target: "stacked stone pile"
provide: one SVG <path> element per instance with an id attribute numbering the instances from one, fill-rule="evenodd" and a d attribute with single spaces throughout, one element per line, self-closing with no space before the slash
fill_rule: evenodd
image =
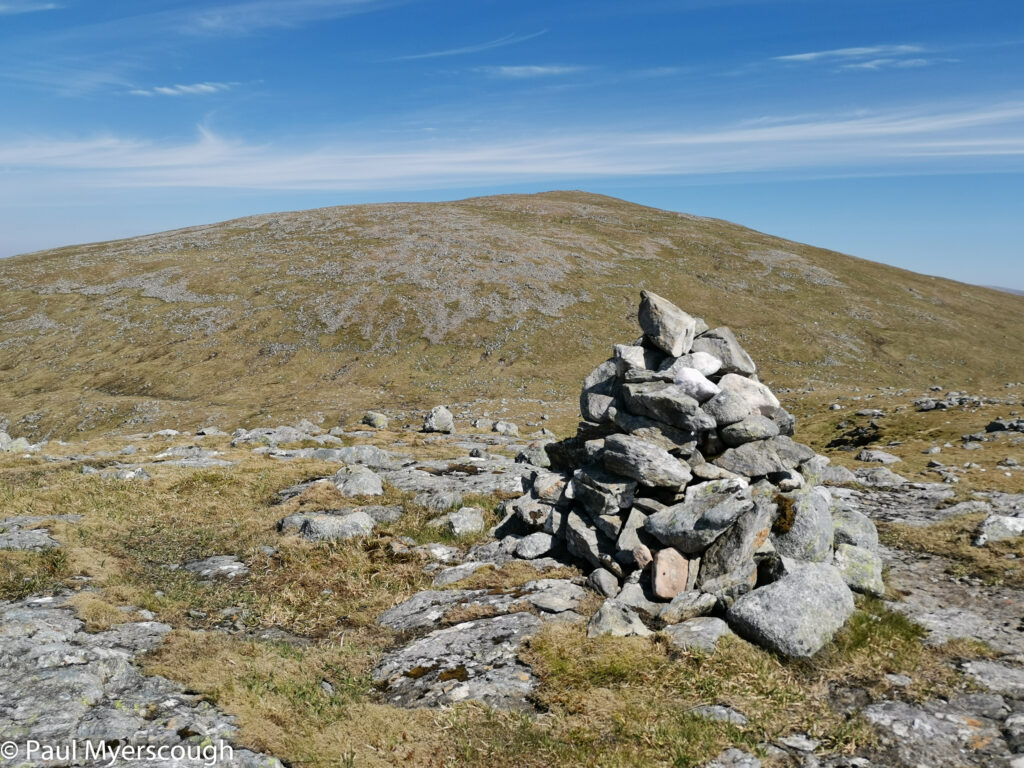
<path id="1" fill-rule="evenodd" d="M 829 490 L 821 484 L 833 470 L 827 459 L 793 440 L 794 419 L 757 375 L 756 365 L 727 327 L 713 329 L 652 292 L 643 292 L 638 317 L 644 335 L 634 343 L 615 345 L 614 356 L 594 370 L 584 381 L 580 403 L 583 419 L 576 437 L 548 447 L 554 471 L 536 471 L 528 494 L 508 504 L 508 515 L 497 531 L 500 537 L 522 537 L 516 551 L 521 558 L 563 551 L 589 570 L 589 584 L 609 599 L 591 622 L 590 633 L 641 634 L 664 627 L 686 635 L 682 623 L 704 616 L 700 623 L 718 636 L 732 631 L 789 656 L 809 656 L 822 647 L 854 611 L 851 589 L 878 594 L 883 590 L 874 524 L 853 510 L 835 508 Z"/>

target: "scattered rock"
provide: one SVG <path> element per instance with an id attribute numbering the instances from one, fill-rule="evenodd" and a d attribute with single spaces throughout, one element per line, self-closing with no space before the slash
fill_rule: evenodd
<path id="1" fill-rule="evenodd" d="M 451 433 L 455 431 L 454 422 L 454 418 L 450 410 L 444 406 L 436 406 L 424 417 L 423 431 L 430 433 Z"/>
<path id="2" fill-rule="evenodd" d="M 721 619 L 708 616 L 689 619 L 680 623 L 668 626 L 665 631 L 668 635 L 673 646 L 682 650 L 691 650 L 695 649 L 709 653 L 715 650 L 719 641 L 724 637 L 734 636 L 727 623 Z"/>

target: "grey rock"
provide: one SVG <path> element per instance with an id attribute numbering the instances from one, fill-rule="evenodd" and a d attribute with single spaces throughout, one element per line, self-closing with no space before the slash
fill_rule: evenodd
<path id="1" fill-rule="evenodd" d="M 834 533 L 831 509 L 831 497 L 827 489 L 821 486 L 813 486 L 782 495 L 789 503 L 789 530 L 782 532 L 777 524 L 771 538 L 773 545 L 779 554 L 801 560 L 816 562 L 826 562 L 831 560 Z"/>
<path id="2" fill-rule="evenodd" d="M 601 568 L 596 568 L 588 575 L 587 584 L 599 594 L 608 598 L 613 598 L 620 592 L 620 584 L 618 578 L 608 570 Z"/>
<path id="3" fill-rule="evenodd" d="M 764 477 L 774 473 L 788 471 L 787 467 L 769 440 L 763 440 L 743 444 L 737 447 L 730 448 L 713 460 L 713 464 L 735 474 L 753 478 Z"/>
<path id="4" fill-rule="evenodd" d="M 832 511 L 832 515 L 834 534 L 834 543 L 837 547 L 842 544 L 848 544 L 874 552 L 878 551 L 878 536 L 875 524 L 865 515 L 856 509 L 842 504 Z"/>
<path id="5" fill-rule="evenodd" d="M 801 467 L 802 473 L 808 483 L 837 486 L 855 484 L 859 483 L 857 476 L 850 470 L 842 466 L 832 465 L 827 457 L 821 456 L 815 456 Z"/>
<path id="6" fill-rule="evenodd" d="M 622 569 L 614 557 L 616 549 L 614 543 L 589 525 L 578 515 L 574 512 L 570 512 L 567 516 L 565 534 L 567 547 L 570 554 L 584 561 L 594 568 L 605 568 L 614 575 L 622 576 Z"/>
<path id="7" fill-rule="evenodd" d="M 305 538 L 316 541 L 338 541 L 367 536 L 371 534 L 375 525 L 375 521 L 368 513 L 361 511 L 357 511 L 344 515 L 333 515 L 319 514 L 307 515 L 300 528 L 299 532 Z"/>
<path id="8" fill-rule="evenodd" d="M 199 560 L 186 563 L 182 568 L 200 578 L 208 580 L 218 578 L 232 579 L 248 574 L 249 568 L 234 555 L 218 555 Z"/>
<path id="9" fill-rule="evenodd" d="M 266 755 L 259 755 L 232 744 L 235 736 L 235 721 L 203 698 L 162 677 L 143 674 L 136 665 L 136 657 L 157 647 L 172 627 L 151 621 L 120 624 L 105 632 L 87 633 L 63 598 L 37 597 L 18 602 L 0 604 L 0 689 L 4 692 L 0 706 L 0 733 L 3 739 L 23 743 L 30 738 L 44 744 L 63 745 L 88 739 L 110 744 L 186 746 L 223 741 L 233 748 L 233 758 L 221 764 L 238 768 L 281 768 L 280 762 Z M 202 760 L 177 763 L 183 768 L 200 768 Z M 109 758 L 74 764 L 111 765 Z M 117 766 L 129 766 L 128 761 L 118 760 Z"/>
<path id="10" fill-rule="evenodd" d="M 715 428 L 714 420 L 700 408 L 698 402 L 673 383 L 659 382 L 629 383 L 622 386 L 622 394 L 626 408 L 630 413 L 651 418 L 677 428 L 694 432 Z"/>
<path id="11" fill-rule="evenodd" d="M 589 621 L 587 635 L 591 638 L 606 634 L 619 637 L 641 636 L 645 637 L 653 634 L 646 626 L 634 610 L 619 603 L 614 599 L 607 599 Z"/>
<path id="12" fill-rule="evenodd" d="M 745 511 L 753 507 L 750 488 L 744 482 L 737 480 L 716 480 L 687 487 L 684 501 L 652 515 L 647 520 L 644 527 L 647 532 L 665 545 L 674 547 L 684 554 L 691 555 L 699 554 L 724 532 Z"/>
<path id="13" fill-rule="evenodd" d="M 884 701 L 866 706 L 861 715 L 877 730 L 886 764 L 914 768 L 925 765 L 931 768 L 959 768 L 965 765 L 999 765 L 989 759 L 1006 752 L 1006 747 L 995 723 L 957 711 L 954 705 L 937 701 L 930 701 L 920 705 L 899 701 Z"/>
<path id="14" fill-rule="evenodd" d="M 995 514 L 991 514 L 980 524 L 974 542 L 975 546 L 984 546 L 991 542 L 1007 540 L 1024 535 L 1024 515 L 1016 517 Z"/>
<path id="15" fill-rule="evenodd" d="M 715 420 L 716 424 L 721 428 L 741 421 L 758 412 L 743 395 L 735 391 L 725 390 L 716 395 L 701 405 L 702 409 Z"/>
<path id="16" fill-rule="evenodd" d="M 756 373 L 756 366 L 751 358 L 739 343 L 731 330 L 727 327 L 719 327 L 703 333 L 694 340 L 692 347 L 692 352 L 704 352 L 713 356 L 720 360 L 722 364 L 719 372 L 725 374 L 733 373 L 748 376 Z"/>
<path id="17" fill-rule="evenodd" d="M 897 463 L 902 461 L 899 457 L 881 450 L 864 448 L 857 455 L 857 460 L 864 462 L 869 462 L 878 463 L 886 465 Z"/>
<path id="18" fill-rule="evenodd" d="M 633 345 L 615 344 L 613 358 L 616 364 L 616 372 L 619 377 L 623 377 L 632 371 L 639 371 L 650 372 L 658 369 L 665 355 L 661 351 L 640 345 Z"/>
<path id="19" fill-rule="evenodd" d="M 881 559 L 877 553 L 867 549 L 847 544 L 839 544 L 835 549 L 834 564 L 839 570 L 849 587 L 855 591 L 883 597 L 885 589 L 882 577 L 883 564 Z"/>
<path id="20" fill-rule="evenodd" d="M 474 699 L 498 709 L 526 709 L 528 696 L 537 683 L 529 667 L 519 660 L 519 649 L 524 640 L 536 632 L 543 622 L 529 613 L 519 612 L 491 618 L 467 622 L 436 631 L 386 656 L 372 672 L 373 680 L 383 688 L 383 695 L 389 703 L 407 707 L 439 706 Z"/>
<path id="21" fill-rule="evenodd" d="M 717 602 L 715 596 L 696 590 L 691 590 L 678 594 L 669 604 L 664 606 L 658 615 L 659 619 L 666 625 L 672 625 L 709 614 L 715 607 Z"/>
<path id="22" fill-rule="evenodd" d="M 427 491 L 416 495 L 413 499 L 414 504 L 431 510 L 440 511 L 445 511 L 462 504 L 463 496 L 458 490 L 438 489 L 437 490 Z"/>
<path id="23" fill-rule="evenodd" d="M 455 431 L 454 418 L 450 410 L 444 406 L 436 406 L 424 417 L 423 428 L 423 432 L 434 433 L 451 433 Z"/>
<path id="24" fill-rule="evenodd" d="M 779 401 L 767 386 L 751 378 L 735 373 L 726 373 L 718 382 L 720 388 L 724 391 L 732 391 L 745 399 L 753 410 L 767 416 L 773 414 L 780 406 Z"/>
<path id="25" fill-rule="evenodd" d="M 609 473 L 597 466 L 591 465 L 582 469 L 574 476 L 572 486 L 574 496 L 592 516 L 616 515 L 632 506 L 637 484 L 635 480 L 623 478 Z"/>
<path id="26" fill-rule="evenodd" d="M 747 724 L 747 718 L 736 710 L 730 707 L 719 705 L 703 705 L 688 710 L 687 713 L 711 720 L 728 723 L 739 726 L 743 726 Z"/>
<path id="27" fill-rule="evenodd" d="M 526 536 L 518 542 L 515 552 L 516 556 L 523 559 L 534 559 L 545 555 L 551 551 L 554 545 L 554 538 L 551 534 L 542 532 L 536 532 Z"/>
<path id="28" fill-rule="evenodd" d="M 545 468 L 551 467 L 551 459 L 545 447 L 553 441 L 547 440 L 534 442 L 519 450 L 515 458 L 516 462 L 529 464 L 536 467 Z"/>
<path id="29" fill-rule="evenodd" d="M 721 428 L 718 433 L 727 446 L 734 447 L 757 440 L 765 440 L 779 435 L 779 429 L 773 421 L 761 415 L 751 415 L 740 421 Z"/>
<path id="30" fill-rule="evenodd" d="M 708 378 L 720 371 L 723 362 L 713 355 L 703 352 L 693 352 L 682 356 L 665 358 L 658 371 L 667 375 L 665 380 L 673 380 L 677 370 L 684 368 L 693 368 Z"/>
<path id="31" fill-rule="evenodd" d="M 519 429 L 517 425 L 508 421 L 501 421 L 499 420 L 494 423 L 491 430 L 504 436 L 515 437 L 519 437 Z"/>
<path id="32" fill-rule="evenodd" d="M 668 451 L 685 457 L 691 455 L 697 448 L 697 437 L 693 432 L 676 428 L 647 417 L 633 415 L 622 409 L 612 407 L 608 412 L 611 420 L 618 428 L 636 438 L 642 439 Z"/>
<path id="33" fill-rule="evenodd" d="M 896 488 L 907 483 L 906 479 L 883 466 L 871 469 L 857 470 L 855 474 L 859 482 L 865 485 L 876 488 Z"/>
<path id="34" fill-rule="evenodd" d="M 708 763 L 704 764 L 703 768 L 761 768 L 761 761 L 755 756 L 742 750 L 735 748 L 729 748 L 721 753 L 714 759 Z"/>
<path id="35" fill-rule="evenodd" d="M 442 587 L 457 583 L 468 578 L 480 570 L 487 567 L 493 567 L 494 563 L 483 561 L 469 561 L 461 564 L 445 568 L 437 572 L 432 582 L 433 587 Z"/>
<path id="36" fill-rule="evenodd" d="M 655 346 L 672 357 L 677 357 L 690 351 L 696 333 L 697 323 L 696 319 L 658 295 L 648 291 L 642 291 L 638 317 L 638 321 L 647 339 Z"/>
<path id="37" fill-rule="evenodd" d="M 628 435 L 610 435 L 605 441 L 603 456 L 604 466 L 609 472 L 631 478 L 648 487 L 663 487 L 677 489 L 685 487 L 692 479 L 692 475 L 687 464 L 671 455 L 664 449 L 650 442 Z"/>
<path id="38" fill-rule="evenodd" d="M 752 488 L 753 507 L 741 513 L 730 528 L 710 545 L 703 555 L 700 576 L 701 580 L 708 580 L 716 578 L 742 567 L 753 560 L 755 551 L 768 541 L 776 508 L 772 500 L 770 486 L 763 482 Z"/>
<path id="39" fill-rule="evenodd" d="M 691 650 L 695 649 L 709 653 L 715 650 L 719 641 L 724 637 L 734 636 L 726 622 L 718 618 L 706 616 L 689 619 L 677 624 L 670 625 L 664 630 L 668 636 L 673 646 L 682 650 Z"/>
<path id="40" fill-rule="evenodd" d="M 338 491 L 345 497 L 383 495 L 384 490 L 381 478 L 371 470 L 363 466 L 357 465 L 340 468 L 331 479 Z"/>
<path id="41" fill-rule="evenodd" d="M 977 682 L 989 690 L 1019 699 L 1024 698 L 1024 667 L 1008 663 L 1001 660 L 974 660 L 963 664 L 964 671 Z M 1021 662 L 1024 658 L 1019 657 Z"/>
<path id="42" fill-rule="evenodd" d="M 793 657 L 810 657 L 820 650 L 843 625 L 854 611 L 854 602 L 850 591 L 838 570 L 830 565 L 810 562 L 807 566 L 773 583 L 752 591 L 736 600 L 727 613 L 728 623 L 735 632 L 745 638 L 783 655 Z"/>
<path id="43" fill-rule="evenodd" d="M 601 364 L 584 379 L 580 399 L 580 407 L 581 413 L 586 420 L 596 423 L 608 422 L 608 409 L 617 402 L 617 368 L 615 359 L 611 359 Z"/>
<path id="44" fill-rule="evenodd" d="M 643 617 L 650 619 L 658 617 L 665 604 L 658 599 L 651 589 L 649 584 L 641 584 L 638 578 L 639 574 L 634 573 L 627 577 L 615 599 L 616 603 L 634 610 Z"/>
<path id="45" fill-rule="evenodd" d="M 429 527 L 443 527 L 457 537 L 465 537 L 483 532 L 486 527 L 482 509 L 471 507 L 462 507 L 455 511 L 451 511 L 428 522 Z"/>
<path id="46" fill-rule="evenodd" d="M 367 411 L 362 418 L 362 424 L 378 429 L 387 429 L 389 425 L 389 420 L 387 416 L 381 413 L 373 411 Z"/>
<path id="47" fill-rule="evenodd" d="M 647 515 L 635 506 L 629 513 L 619 532 L 616 542 L 617 553 L 615 558 L 625 566 L 632 568 L 638 566 L 635 555 L 637 548 L 643 546 L 639 533 L 646 523 Z"/>

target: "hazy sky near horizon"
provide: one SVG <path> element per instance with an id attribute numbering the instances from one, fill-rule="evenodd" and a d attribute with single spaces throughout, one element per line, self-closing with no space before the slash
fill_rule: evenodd
<path id="1" fill-rule="evenodd" d="M 388 200 L 441 200 L 476 195 L 572 188 L 598 192 L 650 205 L 731 220 L 766 232 L 918 271 L 974 283 L 1024 287 L 1024 4 L 1011 0 L 517 0 L 0 0 L 0 256 L 87 241 L 110 239 L 270 211 Z"/>

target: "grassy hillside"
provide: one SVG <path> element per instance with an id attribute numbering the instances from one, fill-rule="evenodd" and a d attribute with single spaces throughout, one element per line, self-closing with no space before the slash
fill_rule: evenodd
<path id="1" fill-rule="evenodd" d="M 934 382 L 981 388 L 1020 378 L 1024 346 L 1024 297 L 921 275 L 768 236 L 727 222 L 667 212 L 577 191 L 481 198 L 450 203 L 353 206 L 259 216 L 119 241 L 64 248 L 0 261 L 0 419 L 9 418 L 11 433 L 37 438 L 153 426 L 253 425 L 301 417 L 348 418 L 368 407 L 406 414 L 441 402 L 528 419 L 547 413 L 568 424 L 581 377 L 609 354 L 611 343 L 633 338 L 638 290 L 651 288 L 712 323 L 732 325 L 773 386 L 784 387 L 925 386 Z"/>

